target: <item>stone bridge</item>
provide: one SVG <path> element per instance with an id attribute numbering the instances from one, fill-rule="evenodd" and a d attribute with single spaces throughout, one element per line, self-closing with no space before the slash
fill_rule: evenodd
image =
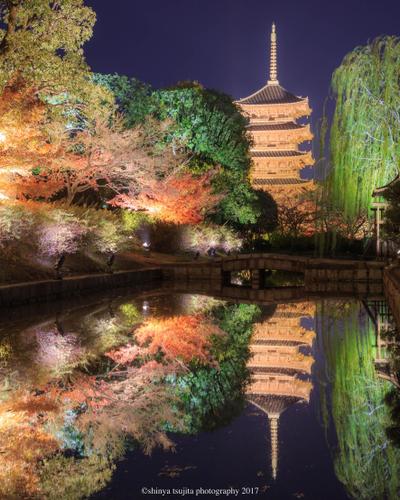
<path id="1" fill-rule="evenodd" d="M 251 285 L 253 289 L 259 289 L 263 287 L 265 272 L 278 270 L 303 274 L 307 286 L 312 287 L 324 283 L 353 282 L 365 283 L 382 282 L 384 269 L 387 263 L 380 261 L 348 260 L 336 259 L 327 259 L 289 255 L 261 253 L 263 254 L 243 254 L 199 262 L 175 264 L 164 268 L 164 277 L 180 281 L 205 280 L 220 281 L 226 285 L 231 285 L 232 273 L 242 271 L 251 271 Z"/>

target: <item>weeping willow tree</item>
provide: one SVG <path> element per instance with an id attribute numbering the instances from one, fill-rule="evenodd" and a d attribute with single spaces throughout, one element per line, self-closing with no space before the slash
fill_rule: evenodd
<path id="1" fill-rule="evenodd" d="M 322 402 L 323 402 L 322 415 L 331 414 L 331 419 L 324 418 L 327 435 L 331 435 L 329 427 L 333 425 L 338 442 L 332 447 L 336 474 L 339 480 L 343 483 L 351 497 L 358 499 L 398 498 L 400 485 L 400 450 L 395 448 L 387 436 L 385 431 L 390 418 L 384 399 L 390 388 L 390 384 L 377 379 L 374 364 L 376 339 L 375 330 L 358 303 L 340 304 L 340 317 L 333 311 L 338 310 L 338 304 L 326 302 L 319 307 L 318 316 L 318 337 L 326 359 L 325 373 L 321 376 Z"/>
<path id="2" fill-rule="evenodd" d="M 334 72 L 332 80 L 332 89 L 335 100 L 335 109 L 331 126 L 329 143 L 331 168 L 322 190 L 320 201 L 327 211 L 341 214 L 345 222 L 353 221 L 369 212 L 373 190 L 391 181 L 399 171 L 400 159 L 400 38 L 385 36 L 376 39 L 366 46 L 358 47 L 347 55 L 338 69 Z M 321 135 L 326 136 L 326 120 L 322 122 Z M 322 155 L 325 148 L 322 143 Z"/>

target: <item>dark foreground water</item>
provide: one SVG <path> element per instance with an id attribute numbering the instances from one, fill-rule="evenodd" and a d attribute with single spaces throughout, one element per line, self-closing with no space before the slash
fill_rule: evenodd
<path id="1" fill-rule="evenodd" d="M 368 300 L 344 299 L 297 300 L 283 304 L 240 304 L 206 296 L 163 289 L 151 291 L 123 291 L 45 306 L 16 309 L 3 315 L 0 332 L 0 498 L 100 499 L 264 497 L 274 499 L 394 499 L 400 496 L 400 449 L 397 444 L 396 403 L 398 399 L 393 377 L 397 364 L 392 319 L 384 301 L 377 296 Z"/>

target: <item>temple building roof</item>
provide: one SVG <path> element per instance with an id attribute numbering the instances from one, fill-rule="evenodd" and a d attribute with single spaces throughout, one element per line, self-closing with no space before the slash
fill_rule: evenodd
<path id="1" fill-rule="evenodd" d="M 241 99 L 237 102 L 241 105 L 257 105 L 280 104 L 287 104 L 307 101 L 307 98 L 300 97 L 290 93 L 279 84 L 277 66 L 277 40 L 275 22 L 272 26 L 271 41 L 270 68 L 269 80 L 266 85 L 259 90 L 247 97 Z"/>
<path id="2" fill-rule="evenodd" d="M 373 197 L 377 197 L 381 195 L 383 195 L 392 187 L 397 183 L 400 181 L 400 174 L 398 174 L 394 179 L 384 186 L 376 188 L 373 193 Z"/>
<path id="3" fill-rule="evenodd" d="M 281 396 L 258 394 L 247 394 L 247 400 L 259 408 L 263 411 L 268 414 L 280 415 L 288 408 L 303 399 L 299 397 Z"/>
<path id="4" fill-rule="evenodd" d="M 249 96 L 239 100 L 238 103 L 242 105 L 251 105 L 282 104 L 287 104 L 299 102 L 306 100 L 306 98 L 296 96 L 292 94 L 278 84 L 274 83 L 272 84 L 268 83 L 268 84 L 258 91 L 253 94 Z"/>

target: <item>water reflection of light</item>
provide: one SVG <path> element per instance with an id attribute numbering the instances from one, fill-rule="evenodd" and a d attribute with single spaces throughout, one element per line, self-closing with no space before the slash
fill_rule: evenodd
<path id="1" fill-rule="evenodd" d="M 38 345 L 37 361 L 40 365 L 52 368 L 58 369 L 69 363 L 77 361 L 82 356 L 83 352 L 78 337 L 74 334 L 60 335 L 57 331 L 53 330 L 48 331 L 38 330 L 36 333 L 37 347 Z"/>

